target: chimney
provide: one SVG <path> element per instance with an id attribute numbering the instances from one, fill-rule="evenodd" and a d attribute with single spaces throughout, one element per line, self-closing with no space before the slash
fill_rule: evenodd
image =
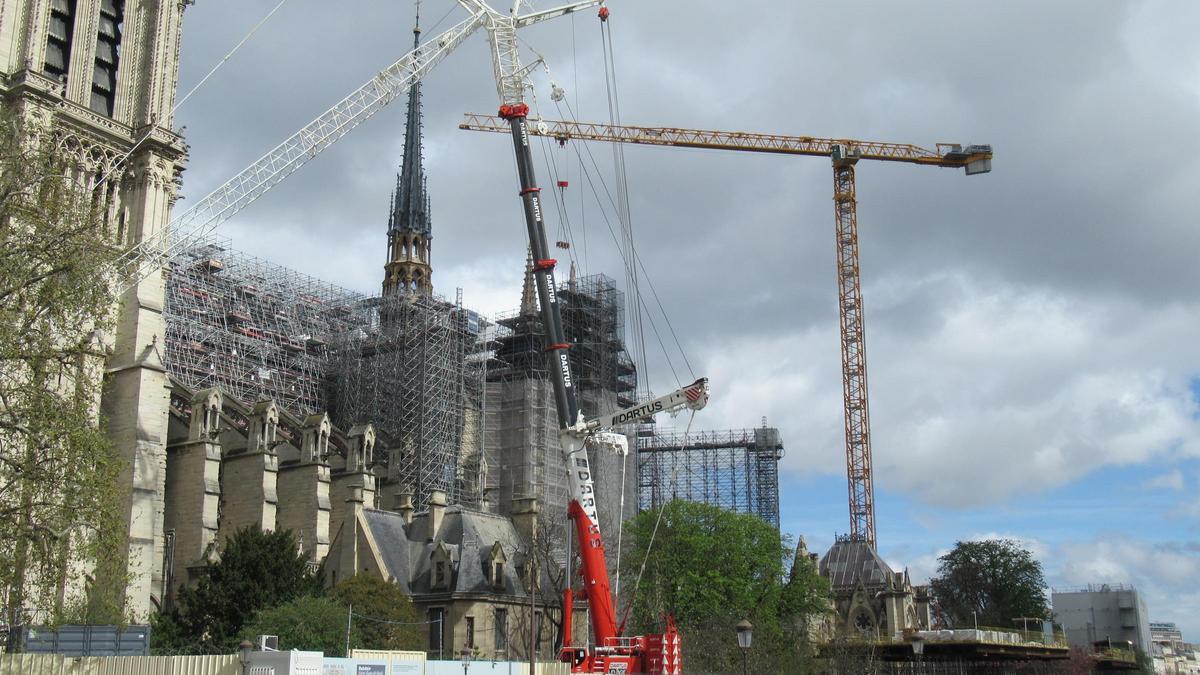
<path id="1" fill-rule="evenodd" d="M 536 526 L 537 518 L 540 508 L 536 497 L 526 497 L 522 498 L 514 498 L 512 502 L 511 516 L 515 529 L 524 540 L 532 542 L 536 534 Z"/>
<path id="2" fill-rule="evenodd" d="M 412 523 L 414 510 L 413 501 L 413 495 L 410 489 L 406 487 L 401 487 L 396 493 L 396 511 L 401 515 L 404 522 L 407 526 Z"/>
<path id="3" fill-rule="evenodd" d="M 428 538 L 432 539 L 436 537 L 440 529 L 444 517 L 447 500 L 447 496 L 444 490 L 432 490 L 430 494 L 428 506 L 429 514 L 429 525 Z"/>

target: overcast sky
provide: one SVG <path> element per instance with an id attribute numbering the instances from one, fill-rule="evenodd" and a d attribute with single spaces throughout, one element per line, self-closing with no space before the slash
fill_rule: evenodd
<path id="1" fill-rule="evenodd" d="M 880 548 L 889 561 L 924 580 L 955 540 L 998 535 L 1020 538 L 1040 557 L 1054 586 L 1130 582 L 1145 592 L 1153 621 L 1177 621 L 1190 641 L 1200 641 L 1200 346 L 1197 342 L 1200 235 L 1192 196 L 1200 179 L 1200 43 L 1194 39 L 1200 8 L 1196 2 L 983 1 L 694 3 L 613 0 L 611 25 L 620 113 L 627 124 L 753 131 L 911 143 L 991 143 L 996 151 L 993 174 L 967 178 L 961 171 L 866 162 L 858 166 L 859 220 Z M 696 374 L 710 376 L 714 400 L 695 420 L 696 429 L 777 425 L 788 449 L 781 466 L 783 529 L 822 551 L 847 528 L 830 165 L 825 159 L 627 146 L 625 154 L 635 245 Z M 191 147 L 181 208 L 199 199 L 410 49 L 413 2 L 289 0 L 176 114 Z M 493 112 L 497 103 L 485 38 L 478 33 L 424 80 L 425 154 L 432 203 L 435 290 L 489 315 L 516 307 L 526 247 L 510 144 L 505 137 L 456 130 L 464 111 Z M 220 229 L 237 248 L 348 288 L 375 294 L 382 279 L 388 200 L 402 152 L 404 105 L 386 108 Z M 607 273 L 625 285 L 620 256 L 605 223 L 614 216 L 604 192 L 616 193 L 611 147 L 577 144 L 535 148 L 541 185 L 566 178 L 565 219 L 549 209 L 551 241 L 569 224 L 582 273 Z M 609 117 L 598 19 L 592 11 L 530 28 L 522 38 L 549 63 L 535 74 L 537 106 L 546 117 L 560 117 L 549 97 L 549 80 L 562 85 L 579 120 L 604 121 Z M 205 0 L 186 11 L 179 93 L 190 90 L 275 4 L 275 0 Z M 465 17 L 450 0 L 426 0 L 421 21 L 430 37 Z M 647 323 L 648 385 L 660 394 L 677 386 Z M 681 370 L 680 351 L 668 342 L 667 354 Z"/>

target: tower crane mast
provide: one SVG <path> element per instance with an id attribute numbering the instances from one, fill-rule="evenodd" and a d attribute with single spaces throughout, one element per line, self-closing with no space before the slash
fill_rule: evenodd
<path id="1" fill-rule="evenodd" d="M 531 132 L 566 143 L 570 139 L 825 157 L 831 158 L 833 169 L 839 303 L 839 322 L 843 377 L 844 424 L 851 538 L 864 540 L 874 549 L 876 535 L 863 308 L 860 278 L 855 167 L 859 160 L 898 162 L 950 168 L 963 168 L 968 176 L 991 171 L 992 146 L 937 143 L 932 150 L 909 144 L 771 134 L 703 130 L 669 127 L 626 126 L 562 121 L 538 120 Z M 498 119 L 485 115 L 467 114 L 461 129 L 481 131 L 504 131 Z"/>

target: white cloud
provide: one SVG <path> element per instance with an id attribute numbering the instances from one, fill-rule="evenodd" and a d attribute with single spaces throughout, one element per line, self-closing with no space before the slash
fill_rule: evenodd
<path id="1" fill-rule="evenodd" d="M 1131 584 L 1139 591 L 1147 605 L 1151 621 L 1175 621 L 1187 635 L 1200 635 L 1200 591 L 1196 590 L 1195 582 L 1200 576 L 1200 542 L 1153 543 L 1121 534 L 1111 534 L 1087 541 L 1067 543 L 1056 547 L 1047 567 L 1047 574 L 1052 586 L 1069 587 L 1103 583 L 1118 583 Z"/>
<path id="2" fill-rule="evenodd" d="M 974 540 L 1003 538 L 1016 540 L 1042 563 L 1048 585 L 1053 589 L 1067 590 L 1092 584 L 1125 584 L 1135 586 L 1146 603 L 1152 621 L 1176 621 L 1186 635 L 1200 635 L 1200 592 L 1195 589 L 1195 580 L 1200 577 L 1200 542 L 1154 543 L 1120 533 L 1113 533 L 1082 540 L 1051 543 L 1036 538 L 1001 532 L 989 532 L 968 538 Z M 890 562 L 896 569 L 908 566 L 914 583 L 924 583 L 937 572 L 937 560 L 948 549 L 938 549 L 932 552 L 914 554 L 902 564 Z"/>
<path id="3" fill-rule="evenodd" d="M 1200 305 L 1152 308 L 994 282 L 962 273 L 895 279 L 868 287 L 868 348 L 873 443 L 877 485 L 941 507 L 995 503 L 1063 485 L 1101 467 L 1136 464 L 1157 457 L 1200 456 L 1200 423 L 1196 422 L 1197 404 L 1185 374 L 1200 371 L 1200 348 L 1177 337 L 1190 331 Z M 743 336 L 707 346 L 703 353 L 704 372 L 713 379 L 714 403 L 697 418 L 706 427 L 751 425 L 759 413 L 782 429 L 788 452 L 782 464 L 787 471 L 844 473 L 840 359 L 833 317 L 809 329 L 779 336 Z M 1174 487 L 1182 477 L 1164 477 Z"/>
<path id="4" fill-rule="evenodd" d="M 1184 489 L 1184 479 L 1183 472 L 1179 469 L 1174 469 L 1149 480 L 1144 483 L 1144 487 L 1149 490 L 1171 490 L 1178 491 Z"/>

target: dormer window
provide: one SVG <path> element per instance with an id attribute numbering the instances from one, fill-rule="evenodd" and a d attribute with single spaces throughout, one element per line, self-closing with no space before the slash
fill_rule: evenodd
<path id="1" fill-rule="evenodd" d="M 507 561 L 507 558 L 499 541 L 496 541 L 492 547 L 487 560 L 487 573 L 488 579 L 494 589 L 503 589 L 505 585 L 504 580 L 504 566 Z"/>
<path id="2" fill-rule="evenodd" d="M 434 590 L 442 590 L 450 588 L 452 579 L 452 562 L 449 552 L 443 544 L 439 542 L 433 550 L 430 556 L 430 587 Z"/>

